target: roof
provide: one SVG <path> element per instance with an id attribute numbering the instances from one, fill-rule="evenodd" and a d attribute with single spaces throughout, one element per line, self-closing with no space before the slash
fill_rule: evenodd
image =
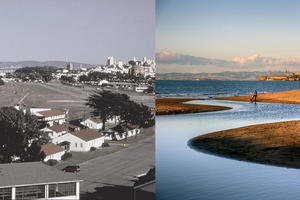
<path id="1" fill-rule="evenodd" d="M 68 128 L 66 124 L 62 124 L 60 125 L 56 125 L 48 127 L 47 128 L 51 130 L 56 132 L 57 133 L 63 132 L 64 131 L 68 131 Z"/>
<path id="2" fill-rule="evenodd" d="M 65 151 L 65 149 L 57 145 L 52 143 L 48 143 L 48 144 L 41 145 L 41 151 L 43 151 L 44 152 L 46 156 L 54 154 L 60 152 Z"/>
<path id="3" fill-rule="evenodd" d="M 96 123 L 102 123 L 103 122 L 102 119 L 98 118 L 90 118 L 90 120 Z"/>
<path id="4" fill-rule="evenodd" d="M 62 111 L 57 109 L 53 109 L 44 111 L 37 112 L 40 114 L 44 116 L 45 117 L 57 116 L 61 115 L 65 115 L 65 112 Z"/>
<path id="5" fill-rule="evenodd" d="M 22 163 L 16 163 L 0 164 L 0 187 L 11 186 L 31 185 L 35 184 L 52 183 L 62 182 L 79 181 L 80 179 L 74 174 L 70 174 L 49 166 L 40 162 L 24 162 Z"/>
<path id="6" fill-rule="evenodd" d="M 71 134 L 85 141 L 88 141 L 93 140 L 98 138 L 103 137 L 101 134 L 94 130 L 90 129 L 82 129 L 78 131 L 71 132 Z"/>

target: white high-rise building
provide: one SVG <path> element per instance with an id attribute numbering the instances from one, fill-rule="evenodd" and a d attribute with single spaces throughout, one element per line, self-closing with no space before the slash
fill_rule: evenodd
<path id="1" fill-rule="evenodd" d="M 144 64 L 147 60 L 147 58 L 145 56 L 143 59 Z"/>
<path id="2" fill-rule="evenodd" d="M 112 56 L 110 57 L 108 57 L 107 60 L 107 65 L 114 65 L 115 64 L 114 57 Z"/>
<path id="3" fill-rule="evenodd" d="M 71 71 L 72 69 L 73 71 L 73 64 L 71 63 L 70 62 L 67 66 L 67 70 Z"/>

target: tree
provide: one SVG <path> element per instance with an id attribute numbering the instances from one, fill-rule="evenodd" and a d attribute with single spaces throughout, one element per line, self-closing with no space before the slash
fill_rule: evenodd
<path id="1" fill-rule="evenodd" d="M 96 92 L 88 97 L 86 105 L 92 108 L 93 108 L 92 115 L 95 116 L 101 116 L 101 118 L 103 122 L 102 130 L 105 130 L 105 124 L 107 120 L 108 119 L 113 117 L 117 115 L 119 115 L 121 108 L 122 110 L 121 104 L 122 106 L 121 102 L 125 102 L 129 101 L 129 97 L 127 95 L 118 93 L 113 93 L 110 91 L 102 90 L 104 91 L 94 91 Z"/>
<path id="2" fill-rule="evenodd" d="M 37 118 L 29 114 L 25 114 L 22 112 L 17 110 L 13 107 L 4 107 L 0 109 L 0 163 L 5 163 L 13 161 L 13 157 L 19 157 L 21 161 L 40 161 L 44 159 L 45 155 L 40 150 L 42 144 L 48 143 L 49 139 L 47 134 L 39 130 L 41 126 Z"/>

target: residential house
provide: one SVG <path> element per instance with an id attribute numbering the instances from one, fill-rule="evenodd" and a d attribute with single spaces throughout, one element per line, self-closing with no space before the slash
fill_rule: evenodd
<path id="1" fill-rule="evenodd" d="M 66 124 L 61 124 L 60 126 L 60 124 L 48 127 L 46 127 L 42 129 L 41 130 L 48 133 L 48 134 L 51 139 L 61 136 L 65 134 L 69 131 L 67 124 L 65 123 Z"/>
<path id="2" fill-rule="evenodd" d="M 66 199 L 79 200 L 80 198 L 80 184 L 81 180 L 76 176 L 72 174 L 63 172 L 55 168 L 49 166 L 40 162 L 25 162 L 21 163 L 16 163 L 0 164 L 0 175 L 1 179 L 0 184 L 0 199 L 6 200 L 31 199 L 43 199 L 52 200 L 56 199 L 62 200 Z"/>
<path id="3" fill-rule="evenodd" d="M 52 126 L 58 124 L 62 124 L 66 122 L 66 112 L 62 111 L 62 110 L 46 108 L 31 108 L 30 111 L 31 114 L 35 115 L 40 118 L 41 121 L 45 121 L 46 122 L 48 126 Z"/>
<path id="4" fill-rule="evenodd" d="M 92 129 L 81 129 L 81 130 L 68 133 L 61 136 L 53 139 L 52 142 L 58 144 L 62 143 L 66 141 L 70 143 L 69 146 L 69 150 L 72 151 L 84 151 L 84 152 L 88 151 L 93 147 L 97 148 L 101 147 L 104 142 L 104 136 L 96 131 Z"/>
<path id="5" fill-rule="evenodd" d="M 81 122 L 82 125 L 91 129 L 102 129 L 103 125 L 103 123 L 102 119 L 93 117 L 89 118 Z"/>
<path id="6" fill-rule="evenodd" d="M 102 132 L 102 133 L 104 136 L 105 140 L 121 140 L 125 139 L 129 137 L 135 136 L 139 134 L 140 134 L 140 129 L 136 128 L 138 127 L 134 125 L 127 123 L 129 124 L 120 124 L 112 128 L 111 130 Z"/>
<path id="7" fill-rule="evenodd" d="M 52 143 L 47 143 L 49 144 L 45 144 L 41 146 L 41 152 L 45 152 L 43 153 L 47 156 L 44 159 L 45 163 L 46 162 L 50 159 L 54 159 L 55 160 L 60 161 L 62 156 L 66 151 L 65 149 L 57 145 Z"/>

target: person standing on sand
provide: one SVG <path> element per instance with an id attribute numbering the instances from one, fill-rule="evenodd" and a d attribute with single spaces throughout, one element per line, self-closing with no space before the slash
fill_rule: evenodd
<path id="1" fill-rule="evenodd" d="M 257 95 L 257 91 L 255 89 L 254 92 L 252 99 L 252 103 L 254 101 L 256 104 Z"/>

